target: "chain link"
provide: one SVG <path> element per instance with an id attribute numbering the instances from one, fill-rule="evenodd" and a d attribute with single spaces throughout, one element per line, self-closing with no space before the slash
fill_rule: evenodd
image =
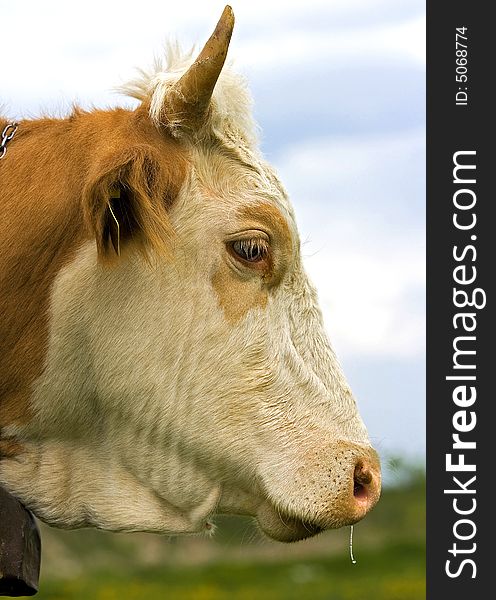
<path id="1" fill-rule="evenodd" d="M 13 122 L 7 124 L 4 128 L 1 135 L 0 144 L 0 159 L 4 158 L 7 150 L 7 144 L 14 136 L 17 131 L 18 127 L 18 122 Z"/>

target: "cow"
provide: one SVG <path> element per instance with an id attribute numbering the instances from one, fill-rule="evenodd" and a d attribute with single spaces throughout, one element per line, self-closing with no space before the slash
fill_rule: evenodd
<path id="1" fill-rule="evenodd" d="M 166 65 L 141 74 L 124 89 L 138 101 L 135 108 L 73 109 L 69 117 L 22 120 L 16 126 L 2 117 L 4 155 L 0 162 L 0 279 L 1 283 L 0 432 L 0 483 L 46 524 L 63 528 L 95 527 L 113 531 L 189 534 L 213 531 L 214 514 L 241 514 L 255 517 L 261 530 L 272 539 L 291 542 L 360 521 L 378 501 L 381 486 L 380 463 L 325 331 L 315 291 L 304 270 L 294 213 L 285 189 L 260 152 L 246 82 L 224 63 L 235 20 L 229 5 L 196 60 L 171 46 Z"/>

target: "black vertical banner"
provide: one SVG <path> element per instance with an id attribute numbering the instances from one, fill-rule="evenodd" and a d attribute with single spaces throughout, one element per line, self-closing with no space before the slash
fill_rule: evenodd
<path id="1" fill-rule="evenodd" d="M 427 597 L 431 600 L 494 597 L 494 521 L 495 493 L 494 462 L 496 438 L 492 409 L 496 401 L 492 377 L 496 378 L 495 326 L 496 230 L 496 156 L 493 139 L 496 133 L 492 93 L 494 78 L 494 24 L 490 18 L 491 3 L 429 0 L 427 7 L 427 476 Z"/>

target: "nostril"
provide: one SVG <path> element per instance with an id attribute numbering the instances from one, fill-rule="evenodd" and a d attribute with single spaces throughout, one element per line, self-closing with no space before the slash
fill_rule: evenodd
<path id="1" fill-rule="evenodd" d="M 373 479 L 371 471 L 365 467 L 362 463 L 358 463 L 355 468 L 354 475 L 354 488 L 353 492 L 355 498 L 360 499 L 367 499 L 368 495 L 367 486 L 372 483 L 372 479 Z"/>
<path id="2" fill-rule="evenodd" d="M 366 485 L 370 484 L 372 481 L 372 474 L 370 470 L 363 466 L 360 462 L 355 468 L 354 474 L 354 478 L 355 484 Z"/>
<path id="3" fill-rule="evenodd" d="M 364 448 L 360 446 L 354 448 L 346 467 L 347 480 L 344 489 L 341 487 L 337 492 L 342 503 L 342 509 L 344 517 L 345 524 L 353 524 L 365 517 L 376 504 L 380 497 L 381 485 L 381 479 L 380 462 L 378 456 L 372 448 Z"/>

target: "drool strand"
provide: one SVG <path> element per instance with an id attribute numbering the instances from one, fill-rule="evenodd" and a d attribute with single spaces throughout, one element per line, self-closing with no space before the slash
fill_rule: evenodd
<path id="1" fill-rule="evenodd" d="M 356 564 L 357 562 L 353 554 L 353 525 L 351 525 L 350 528 L 350 534 L 349 545 L 350 557 L 352 564 Z"/>

